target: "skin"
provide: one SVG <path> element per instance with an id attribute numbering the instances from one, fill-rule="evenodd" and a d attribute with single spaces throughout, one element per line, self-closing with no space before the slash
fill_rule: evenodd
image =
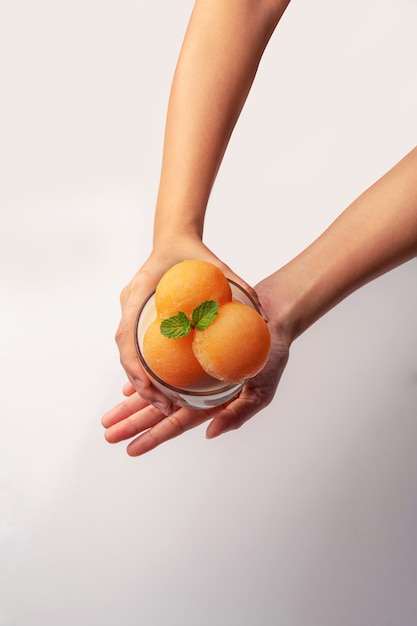
<path id="1" fill-rule="evenodd" d="M 265 279 L 255 288 L 265 311 L 269 313 L 271 324 L 281 328 L 291 342 L 340 301 L 365 284 L 416 256 L 417 252 L 417 146 L 395 166 L 354 201 L 312 244 L 285 266 Z"/>
<path id="2" fill-rule="evenodd" d="M 291 343 L 319 318 L 355 290 L 417 254 L 417 149 L 412 150 L 403 160 L 353 202 L 323 234 L 292 261 L 263 280 L 252 289 L 202 243 L 205 212 L 211 189 L 234 127 L 249 92 L 264 50 L 289 1 L 202 0 L 195 3 L 174 77 L 168 108 L 160 184 L 156 206 L 153 248 L 151 255 L 121 294 L 122 315 L 116 338 L 122 363 L 129 381 L 123 388 L 125 399 L 105 414 L 102 420 L 107 441 L 113 443 L 131 439 L 126 451 L 132 456 L 138 456 L 192 428 L 209 421 L 206 434 L 209 439 L 239 427 L 271 402 L 287 362 Z M 133 345 L 133 327 L 138 307 L 170 266 L 187 258 L 203 259 L 216 263 L 228 277 L 235 280 L 257 297 L 270 328 L 272 345 L 269 361 L 261 373 L 247 383 L 239 396 L 227 405 L 204 411 L 175 407 L 153 387 L 141 368 Z"/>
<path id="3" fill-rule="evenodd" d="M 290 262 L 260 282 L 255 288 L 264 313 L 269 321 L 272 343 L 270 358 L 263 371 L 247 384 L 239 397 L 226 406 L 208 411 L 196 411 L 180 408 L 167 417 L 137 394 L 129 382 L 123 389 L 126 399 L 108 412 L 103 419 L 107 440 L 112 443 L 133 438 L 127 449 L 128 454 L 135 456 L 145 453 L 162 443 L 208 420 L 207 437 L 211 438 L 240 426 L 266 406 L 272 399 L 287 362 L 291 343 L 318 319 L 354 291 L 388 271 L 413 258 L 417 253 L 417 147 L 352 203 L 321 236 Z"/>
<path id="4" fill-rule="evenodd" d="M 150 384 L 138 361 L 133 341 L 133 326 L 137 312 L 142 302 L 155 287 L 164 272 L 176 263 L 186 259 L 201 259 L 216 263 L 228 277 L 235 280 L 255 296 L 251 287 L 238 276 L 202 243 L 204 220 L 208 199 L 229 140 L 251 87 L 264 49 L 290 0 L 197 0 L 192 13 L 174 74 L 168 106 L 160 181 L 155 211 L 153 249 L 149 258 L 121 293 L 122 316 L 116 335 L 122 365 L 132 386 L 144 399 L 158 407 L 166 415 L 174 410 L 168 400 Z"/>

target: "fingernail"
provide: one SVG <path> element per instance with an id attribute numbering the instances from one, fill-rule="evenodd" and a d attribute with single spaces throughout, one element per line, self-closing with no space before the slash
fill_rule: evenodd
<path id="1" fill-rule="evenodd" d="M 171 405 L 167 405 L 162 402 L 157 401 L 157 402 L 154 403 L 154 406 L 166 416 L 168 416 L 172 413 L 172 409 Z"/>
<path id="2" fill-rule="evenodd" d="M 235 427 L 231 426 L 229 427 L 225 427 L 224 429 L 212 432 L 210 431 L 206 432 L 206 438 L 209 439 L 213 439 L 225 434 L 233 430 L 235 430 Z"/>
<path id="3" fill-rule="evenodd" d="M 206 439 L 213 439 L 218 437 L 223 434 L 224 431 L 219 431 L 212 433 L 211 431 L 207 431 L 209 432 L 206 432 Z"/>

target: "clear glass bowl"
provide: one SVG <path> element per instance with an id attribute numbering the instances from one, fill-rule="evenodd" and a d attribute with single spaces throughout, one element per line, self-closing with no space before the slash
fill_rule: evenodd
<path id="1" fill-rule="evenodd" d="M 238 394 L 244 385 L 246 381 L 236 384 L 225 383 L 214 378 L 203 388 L 177 388 L 165 382 L 154 373 L 147 363 L 142 352 L 144 334 L 156 316 L 156 312 L 154 300 L 155 290 L 146 299 L 140 308 L 137 315 L 134 332 L 135 346 L 141 364 L 153 384 L 157 388 L 175 404 L 195 409 L 206 409 L 218 406 L 228 401 Z M 252 307 L 259 313 L 259 309 L 253 298 L 242 287 L 232 280 L 228 279 L 232 292 L 232 298 Z"/>

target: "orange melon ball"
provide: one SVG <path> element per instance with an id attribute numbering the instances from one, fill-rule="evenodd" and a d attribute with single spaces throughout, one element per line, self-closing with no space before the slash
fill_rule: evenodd
<path id="1" fill-rule="evenodd" d="M 202 260 L 185 260 L 171 267 L 162 277 L 157 286 L 155 294 L 155 304 L 158 314 L 164 318 L 176 315 L 181 311 L 190 319 L 194 309 L 202 303 L 209 300 L 217 301 L 219 306 L 232 300 L 231 287 L 223 273 L 216 265 Z"/>
<path id="2" fill-rule="evenodd" d="M 194 354 L 204 370 L 214 378 L 231 383 L 238 383 L 254 376 L 262 370 L 268 358 L 270 349 L 270 333 L 266 322 L 258 312 L 249 306 L 237 301 L 232 301 L 219 308 L 217 317 L 205 330 L 195 332 L 192 347 Z"/>
<path id="3" fill-rule="evenodd" d="M 193 332 L 186 336 L 176 339 L 165 337 L 160 331 L 160 326 L 161 320 L 157 317 L 149 326 L 144 334 L 142 350 L 143 356 L 145 360 L 151 369 L 157 376 L 170 385 L 181 388 L 189 388 L 202 385 L 209 378 L 195 357 L 192 350 Z"/>

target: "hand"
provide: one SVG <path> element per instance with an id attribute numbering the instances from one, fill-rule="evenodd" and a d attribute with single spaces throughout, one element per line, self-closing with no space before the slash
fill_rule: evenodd
<path id="1" fill-rule="evenodd" d="M 155 247 L 149 258 L 121 293 L 121 301 L 122 315 L 116 335 L 116 340 L 120 354 L 120 360 L 130 383 L 126 388 L 130 401 L 129 406 L 133 404 L 132 395 L 132 387 L 139 394 L 146 405 L 150 404 L 154 406 L 158 413 L 166 416 L 172 413 L 174 408 L 168 398 L 153 386 L 140 364 L 134 344 L 134 325 L 137 313 L 143 301 L 156 286 L 163 274 L 173 265 L 186 259 L 200 259 L 212 262 L 221 268 L 227 277 L 233 279 L 254 295 L 254 291 L 213 254 L 197 237 L 176 237 L 174 241 L 166 242 Z M 156 412 L 149 409 L 146 414 Z"/>
<path id="2" fill-rule="evenodd" d="M 159 445 L 211 419 L 206 431 L 207 438 L 213 438 L 233 429 L 237 429 L 271 402 L 288 359 L 289 349 L 289 341 L 278 325 L 271 323 L 270 328 L 272 342 L 270 356 L 265 368 L 245 385 L 238 396 L 227 404 L 207 410 L 197 410 L 181 407 L 175 407 L 172 413 L 168 416 L 136 392 L 132 384 L 128 383 L 122 388 L 126 399 L 103 415 L 102 424 L 106 429 L 105 438 L 110 443 L 116 443 L 125 440 L 132 439 L 127 448 L 127 453 L 131 456 L 138 456 L 150 451 Z M 267 318 L 268 311 L 263 308 Z"/>

